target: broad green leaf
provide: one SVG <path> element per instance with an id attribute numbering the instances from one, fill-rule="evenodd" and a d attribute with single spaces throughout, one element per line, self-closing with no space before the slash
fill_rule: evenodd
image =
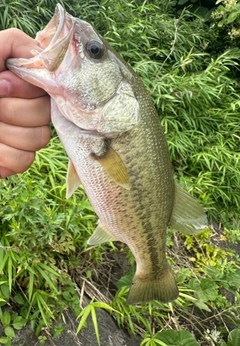
<path id="1" fill-rule="evenodd" d="M 229 24 L 233 22 L 233 21 L 239 17 L 240 17 L 240 9 L 239 4 L 233 8 L 227 19 L 227 23 Z"/>
<path id="2" fill-rule="evenodd" d="M 7 336 L 7 337 L 11 338 L 11 339 L 15 337 L 15 333 L 13 328 L 10 326 L 6 326 L 8 327 L 5 327 L 4 331 Z"/>
<path id="3" fill-rule="evenodd" d="M 231 331 L 228 338 L 228 346 L 239 346 L 240 344 L 240 329 L 235 329 Z"/>
<path id="4" fill-rule="evenodd" d="M 23 297 L 20 293 L 17 293 L 14 297 L 15 302 L 19 304 L 19 305 L 23 305 L 25 303 L 25 299 Z"/>
<path id="5" fill-rule="evenodd" d="M 1 286 L 0 289 L 2 293 L 2 294 L 4 297 L 8 301 L 10 297 L 10 292 L 9 285 L 7 284 L 5 284 Z"/>
<path id="6" fill-rule="evenodd" d="M 21 316 L 17 316 L 13 321 L 13 327 L 18 330 L 21 330 L 26 323 L 27 322 L 26 319 L 25 319 Z"/>
<path id="7" fill-rule="evenodd" d="M 0 337 L 0 343 L 3 344 L 7 344 L 8 343 L 10 339 L 7 337 Z"/>
<path id="8" fill-rule="evenodd" d="M 11 316 L 9 312 L 7 311 L 5 311 L 2 316 L 1 321 L 4 327 L 5 326 L 6 326 L 10 324 L 11 320 Z"/>
<path id="9" fill-rule="evenodd" d="M 164 342 L 169 346 L 200 346 L 191 333 L 185 330 L 178 331 L 172 330 L 165 330 L 167 331 L 160 332 L 155 335 L 155 339 L 156 338 Z"/>

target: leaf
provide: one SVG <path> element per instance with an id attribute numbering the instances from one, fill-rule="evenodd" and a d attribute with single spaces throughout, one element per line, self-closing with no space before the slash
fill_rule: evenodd
<path id="1" fill-rule="evenodd" d="M 155 337 L 164 342 L 169 346 L 200 346 L 198 342 L 195 339 L 193 335 L 189 332 L 185 330 L 178 331 L 172 330 L 165 330 L 167 331 L 160 332 L 155 335 Z"/>
<path id="2" fill-rule="evenodd" d="M 26 319 L 25 319 L 21 316 L 17 316 L 13 321 L 13 326 L 15 329 L 20 330 L 24 327 L 26 323 Z"/>
<path id="3" fill-rule="evenodd" d="M 196 300 L 198 301 L 194 301 L 194 303 L 198 308 L 206 311 L 211 312 L 211 311 L 207 305 L 208 304 L 206 304 L 201 300 Z"/>
<path id="4" fill-rule="evenodd" d="M 92 305 L 91 309 L 91 313 L 93 325 L 94 327 L 95 335 L 97 339 L 98 345 L 100 346 L 100 338 L 98 324 L 96 313 L 95 307 Z"/>
<path id="5" fill-rule="evenodd" d="M 33 294 L 34 280 L 35 274 L 30 268 L 29 266 L 28 270 L 29 272 L 29 278 L 28 293 L 28 297 L 30 301 L 31 299 Z"/>
<path id="6" fill-rule="evenodd" d="M 227 19 L 227 24 L 231 23 L 240 16 L 240 7 L 238 3 L 236 6 L 234 6 L 232 10 Z"/>
<path id="7" fill-rule="evenodd" d="M 58 273 L 53 269 L 49 266 L 43 263 L 39 263 L 38 266 L 39 266 L 43 269 L 58 277 L 61 275 Z"/>
<path id="8" fill-rule="evenodd" d="M 8 343 L 10 339 L 7 337 L 0 337 L 0 343 L 3 344 L 7 344 Z"/>
<path id="9" fill-rule="evenodd" d="M 1 286 L 1 290 L 4 297 L 8 301 L 10 297 L 10 292 L 8 284 L 5 284 Z"/>
<path id="10" fill-rule="evenodd" d="M 19 304 L 20 305 L 24 305 L 25 301 L 25 300 L 21 294 L 19 293 L 17 293 L 14 297 L 15 302 Z"/>
<path id="11" fill-rule="evenodd" d="M 86 324 L 87 319 L 91 311 L 91 307 L 90 304 L 86 306 L 81 312 L 78 317 L 78 319 L 81 318 L 80 322 L 78 326 L 76 334 L 77 332 L 77 335 Z"/>
<path id="12" fill-rule="evenodd" d="M 240 344 L 240 329 L 234 329 L 236 330 L 232 330 L 229 335 L 228 340 L 228 346 L 239 346 Z"/>
<path id="13" fill-rule="evenodd" d="M 11 339 L 15 337 L 15 333 L 13 328 L 11 326 L 7 326 L 4 330 L 4 331 L 7 336 L 7 337 L 11 338 Z"/>
<path id="14" fill-rule="evenodd" d="M 58 293 L 58 289 L 51 280 L 45 271 L 46 270 L 43 270 L 40 266 L 41 263 L 39 263 L 39 264 L 36 268 L 42 276 L 46 281 L 51 289 L 57 293 Z M 49 271 L 50 273 L 50 270 Z"/>
<path id="15" fill-rule="evenodd" d="M 5 326 L 9 325 L 11 320 L 11 316 L 9 312 L 7 311 L 6 310 L 3 314 L 1 319 L 3 326 Z"/>
<path id="16" fill-rule="evenodd" d="M 125 275 L 119 279 L 117 283 L 116 284 L 117 288 L 120 289 L 125 286 L 130 287 L 132 283 L 133 278 L 135 271 L 135 267 L 131 272 L 126 275 Z"/>
<path id="17" fill-rule="evenodd" d="M 199 291 L 199 294 L 204 296 L 204 300 L 214 301 L 216 298 L 218 294 L 218 288 L 216 284 L 212 280 L 206 279 L 201 279 L 200 284 L 200 286 L 202 290 L 201 294 Z"/>
<path id="18" fill-rule="evenodd" d="M 119 312 L 106 303 L 102 302 L 95 302 L 92 304 L 95 308 L 99 308 L 107 310 L 114 312 L 119 313 Z"/>
<path id="19" fill-rule="evenodd" d="M 228 275 L 227 276 L 227 280 L 229 284 L 229 285 L 237 287 L 240 287 L 240 269 L 236 269 L 236 271 L 235 272 Z"/>

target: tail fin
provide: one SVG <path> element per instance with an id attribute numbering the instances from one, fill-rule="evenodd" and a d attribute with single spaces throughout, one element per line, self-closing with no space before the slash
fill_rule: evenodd
<path id="1" fill-rule="evenodd" d="M 174 300 L 178 298 L 178 290 L 176 282 L 170 267 L 167 263 L 167 265 L 161 272 L 157 277 L 146 277 L 142 278 L 136 274 L 133 280 L 132 286 L 131 286 L 126 303 L 129 305 L 133 305 L 154 300 L 157 300 L 163 303 L 167 303 Z"/>

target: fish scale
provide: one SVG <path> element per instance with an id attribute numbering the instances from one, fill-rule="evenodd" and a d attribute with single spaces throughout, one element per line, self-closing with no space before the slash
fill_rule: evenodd
<path id="1" fill-rule="evenodd" d="M 88 241 L 89 245 L 97 245 L 104 242 L 118 240 L 128 245 L 136 260 L 136 271 L 127 300 L 127 304 L 136 304 L 156 299 L 164 303 L 174 300 L 178 297 L 178 288 L 171 269 L 166 258 L 166 234 L 168 226 L 189 234 L 193 234 L 205 228 L 207 224 L 207 219 L 203 209 L 195 199 L 174 182 L 167 143 L 152 101 L 141 81 L 134 72 L 124 61 L 94 29 L 89 23 L 73 17 L 58 4 L 54 16 L 44 30 L 37 34 L 36 38 L 44 50 L 39 53 L 35 52 L 32 59 L 9 59 L 7 63 L 8 68 L 25 80 L 46 90 L 51 97 L 52 122 L 69 157 L 69 163 L 67 177 L 67 197 L 71 196 L 80 184 L 83 184 L 88 197 L 99 219 L 98 226 Z"/>

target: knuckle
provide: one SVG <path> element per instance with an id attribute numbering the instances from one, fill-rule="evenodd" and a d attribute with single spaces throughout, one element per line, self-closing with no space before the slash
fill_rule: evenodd
<path id="1" fill-rule="evenodd" d="M 36 150 L 38 150 L 47 145 L 50 140 L 51 136 L 50 129 L 48 126 L 43 126 L 36 129 L 36 130 L 38 134 L 36 137 Z"/>

